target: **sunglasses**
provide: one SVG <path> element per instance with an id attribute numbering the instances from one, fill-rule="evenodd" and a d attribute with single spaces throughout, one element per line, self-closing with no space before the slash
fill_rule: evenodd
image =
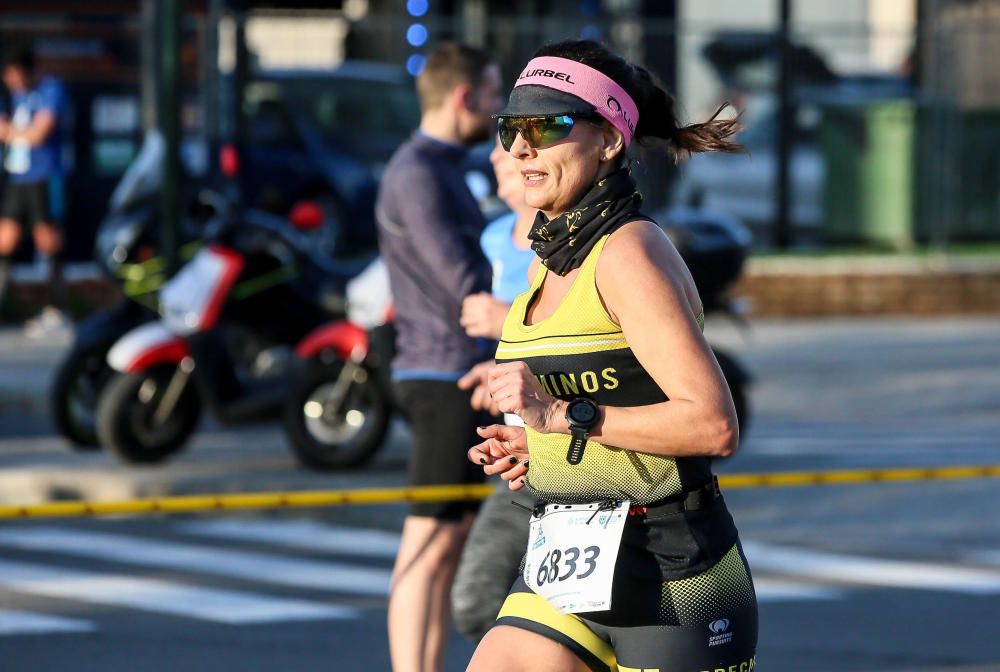
<path id="1" fill-rule="evenodd" d="M 526 117 L 497 117 L 497 129 L 500 142 L 504 150 L 509 152 L 519 132 L 530 148 L 537 149 L 546 147 L 569 136 L 577 119 L 587 121 L 585 117 L 578 115 L 556 115 L 552 116 Z"/>

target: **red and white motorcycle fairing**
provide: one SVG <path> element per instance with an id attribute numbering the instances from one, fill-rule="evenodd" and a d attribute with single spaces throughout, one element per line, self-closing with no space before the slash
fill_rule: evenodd
<path id="1" fill-rule="evenodd" d="M 348 282 L 346 290 L 347 300 L 347 319 L 323 325 L 312 331 L 296 348 L 296 354 L 300 359 L 309 360 L 325 350 L 332 350 L 340 360 L 362 361 L 367 355 L 369 346 L 368 333 L 370 329 L 385 324 L 393 319 L 393 308 L 388 273 L 383 261 L 379 256 L 360 274 Z"/>
<path id="2" fill-rule="evenodd" d="M 184 336 L 213 328 L 217 323 L 222 307 L 244 266 L 244 258 L 234 251 L 218 246 L 210 246 L 203 249 L 172 278 L 165 284 L 160 293 L 162 321 L 141 325 L 122 336 L 109 351 L 107 359 L 109 366 L 120 372 L 133 374 L 159 364 L 180 362 L 189 352 Z"/>

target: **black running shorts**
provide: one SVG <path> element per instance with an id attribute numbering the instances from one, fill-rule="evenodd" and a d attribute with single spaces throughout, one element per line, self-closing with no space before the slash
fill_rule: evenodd
<path id="1" fill-rule="evenodd" d="M 58 226 L 58 222 L 53 221 L 50 205 L 49 185 L 47 181 L 27 183 L 16 183 L 8 181 L 3 192 L 3 199 L 0 205 L 0 217 L 12 219 L 23 226 L 33 226 L 42 222 Z"/>
<path id="2" fill-rule="evenodd" d="M 654 582 L 628 575 L 628 555 L 639 553 L 636 549 L 622 546 L 614 579 L 611 610 L 581 614 L 561 614 L 527 586 L 521 577 L 516 580 L 495 624 L 517 627 L 540 634 L 569 648 L 595 672 L 748 672 L 754 669 L 758 629 L 756 597 L 745 557 L 738 541 L 715 565 L 700 573 L 684 579 Z"/>
<path id="3" fill-rule="evenodd" d="M 400 405 L 410 422 L 412 445 L 409 463 L 410 484 L 415 486 L 432 485 L 476 484 L 486 480 L 481 466 L 468 461 L 467 450 L 481 441 L 476 432 L 476 426 L 490 423 L 489 416 L 473 410 L 470 405 L 471 392 L 460 390 L 455 382 L 431 380 L 404 380 L 395 382 L 395 392 Z M 448 520 L 459 520 L 468 512 L 478 511 L 480 501 L 438 502 L 414 503 L 411 508 L 412 515 Z"/>

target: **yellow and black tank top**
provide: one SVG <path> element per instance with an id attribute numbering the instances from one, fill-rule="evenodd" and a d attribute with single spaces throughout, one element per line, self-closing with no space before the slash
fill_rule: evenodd
<path id="1" fill-rule="evenodd" d="M 648 405 L 666 401 L 667 397 L 634 356 L 619 325 L 608 314 L 598 294 L 595 275 L 598 258 L 608 240 L 605 235 L 588 255 L 564 299 L 550 317 L 531 325 L 526 325 L 527 313 L 548 272 L 542 265 L 528 291 L 516 297 L 506 317 L 496 355 L 497 362 L 524 361 L 547 393 L 564 400 L 585 396 L 602 405 L 624 407 Z M 530 466 L 526 483 L 535 496 L 544 501 L 567 503 L 626 498 L 637 504 L 646 504 L 700 487 L 712 478 L 710 457 L 672 457 L 639 453 L 589 440 L 581 462 L 573 466 L 565 460 L 570 437 L 564 434 L 544 434 L 526 427 Z M 700 325 L 704 328 L 703 314 L 698 317 Z"/>

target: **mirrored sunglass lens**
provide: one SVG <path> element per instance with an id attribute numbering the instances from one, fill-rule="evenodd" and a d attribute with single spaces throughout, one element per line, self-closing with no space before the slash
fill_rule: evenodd
<path id="1" fill-rule="evenodd" d="M 571 133 L 574 123 L 573 118 L 566 115 L 554 117 L 524 118 L 515 119 L 511 118 L 498 118 L 498 133 L 501 144 L 506 151 L 510 151 L 518 131 L 529 146 L 536 149 L 541 148 L 565 138 Z"/>
<path id="2" fill-rule="evenodd" d="M 567 137 L 572 130 L 573 124 L 573 119 L 568 116 L 561 116 L 557 117 L 544 118 L 533 120 L 530 130 L 532 137 L 530 142 L 533 148 L 541 148 L 563 139 Z"/>
<path id="3" fill-rule="evenodd" d="M 510 151 L 511 147 L 516 136 L 517 130 L 514 120 L 505 118 L 499 118 L 497 126 L 498 134 L 501 145 L 505 151 Z"/>

